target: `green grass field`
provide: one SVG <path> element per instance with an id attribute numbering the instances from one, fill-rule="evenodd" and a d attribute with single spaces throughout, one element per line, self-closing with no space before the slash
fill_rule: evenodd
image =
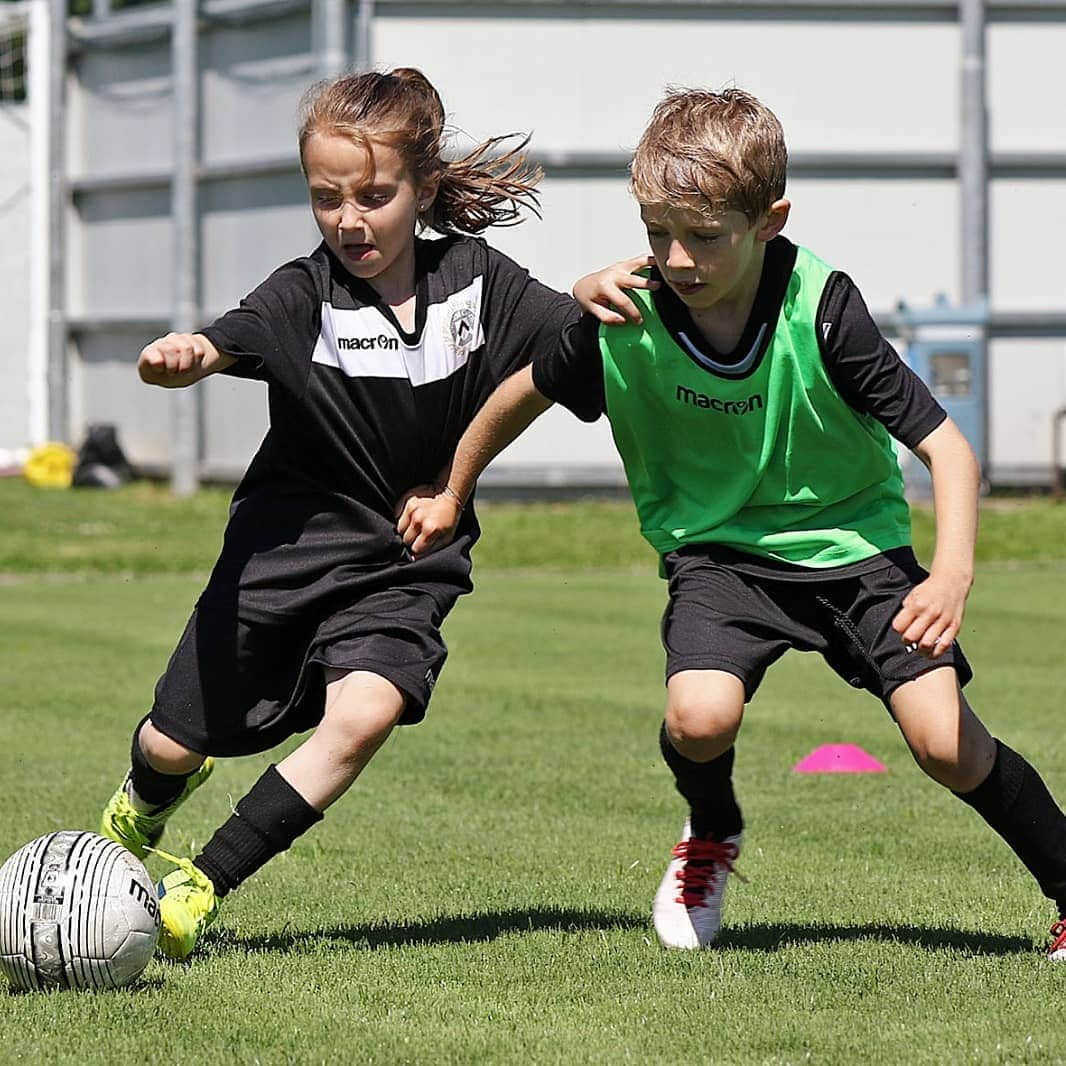
<path id="1" fill-rule="evenodd" d="M 323 824 L 229 899 L 200 956 L 188 966 L 153 962 L 136 988 L 105 994 L 0 994 L 0 1061 L 104 1063 L 977 1063 L 1066 1061 L 1066 968 L 1047 965 L 1039 949 L 1053 914 L 1026 873 L 972 812 L 918 773 L 881 705 L 844 687 L 818 659 L 793 653 L 775 668 L 750 708 L 738 752 L 738 785 L 749 825 L 719 947 L 699 954 L 664 953 L 653 940 L 648 908 L 684 815 L 655 744 L 663 697 L 657 623 L 665 592 L 625 505 L 485 506 L 476 595 L 461 602 L 445 628 L 452 654 L 424 725 L 397 733 Z M 0 855 L 53 828 L 90 827 L 126 764 L 130 729 L 145 708 L 219 542 L 226 497 L 212 492 L 180 505 L 148 486 L 113 494 L 36 493 L 15 482 L 0 482 L 0 769 L 4 786 Z M 990 510 L 984 517 L 980 568 L 963 638 L 977 672 L 970 697 L 991 728 L 1036 762 L 1055 794 L 1066 799 L 1062 634 L 1066 625 L 1066 509 L 1035 502 Z M 174 822 L 168 846 L 187 852 L 202 843 L 269 759 L 228 760 Z M 889 767 L 883 776 L 794 777 L 789 768 L 817 744 L 859 743 Z M 929 516 L 919 513 L 916 539 L 928 546 Z"/>

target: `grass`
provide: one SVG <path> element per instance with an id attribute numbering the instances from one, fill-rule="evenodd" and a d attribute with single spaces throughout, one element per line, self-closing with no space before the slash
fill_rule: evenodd
<path id="1" fill-rule="evenodd" d="M 4 514 L 0 541 L 0 574 L 119 573 L 129 574 L 207 573 L 217 554 L 228 510 L 231 491 L 216 488 L 206 489 L 190 500 L 175 500 L 163 485 L 143 481 L 112 492 L 93 490 L 38 490 L 17 479 L 0 480 L 0 513 Z M 636 569 L 644 572 L 654 565 L 654 555 L 638 534 L 635 514 L 629 501 L 583 501 L 580 506 L 564 503 L 505 503 L 486 501 L 477 510 L 486 535 L 476 551 L 477 570 L 528 568 L 574 571 Z M 1066 560 L 1066 506 L 1047 499 L 987 501 L 982 513 L 977 562 Z M 914 542 L 920 558 L 930 558 L 934 527 L 929 507 L 915 507 L 913 512 Z"/>
<path id="2" fill-rule="evenodd" d="M 749 827 L 739 868 L 749 880 L 730 884 L 726 929 L 715 951 L 669 954 L 654 945 L 647 909 L 683 815 L 655 746 L 662 693 L 657 627 L 664 591 L 622 505 L 485 508 L 477 593 L 460 604 L 445 628 L 452 654 L 424 726 L 398 732 L 324 823 L 229 900 L 201 955 L 190 966 L 152 962 L 138 987 L 112 994 L 0 995 L 0 1062 L 166 1063 L 854 1063 L 1062 1062 L 1066 1052 L 1060 1021 L 1066 970 L 1047 965 L 1037 950 L 1052 914 L 1026 874 L 972 812 L 921 776 L 880 705 L 843 685 L 813 656 L 790 655 L 772 671 L 749 711 L 738 756 L 738 783 Z M 0 760 L 6 799 L 0 820 L 0 855 L 53 828 L 91 826 L 127 759 L 129 730 L 144 709 L 217 545 L 226 499 L 213 492 L 180 505 L 144 486 L 120 494 L 33 494 L 0 482 L 0 570 L 19 571 L 0 587 Z M 1055 794 L 1066 797 L 1060 645 L 1066 614 L 1063 518 L 1051 505 L 1038 504 L 986 514 L 984 537 L 1003 525 L 996 558 L 979 572 L 964 639 L 977 673 L 971 699 L 992 728 L 1037 763 Z M 187 852 L 203 841 L 269 761 L 267 756 L 225 762 L 176 820 L 168 845 Z M 887 775 L 795 778 L 789 767 L 818 743 L 858 742 L 888 766 Z M 81 553 L 53 550 L 84 538 L 97 546 Z"/>

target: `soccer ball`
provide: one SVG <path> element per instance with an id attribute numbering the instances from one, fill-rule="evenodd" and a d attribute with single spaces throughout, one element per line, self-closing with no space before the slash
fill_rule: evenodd
<path id="1" fill-rule="evenodd" d="M 131 982 L 142 972 L 152 956 L 158 938 L 160 919 L 157 892 L 143 864 L 119 844 L 90 832 L 60 831 L 37 838 L 14 853 L 0 868 L 0 968 L 15 988 L 25 990 L 62 988 L 91 989 L 115 988 Z"/>

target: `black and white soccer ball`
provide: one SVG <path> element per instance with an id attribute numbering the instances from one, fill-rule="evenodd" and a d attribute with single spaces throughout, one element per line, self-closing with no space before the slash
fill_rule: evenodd
<path id="1" fill-rule="evenodd" d="M 132 981 L 143 971 L 153 954 L 159 934 L 159 905 L 155 887 L 143 864 L 122 846 L 97 834 L 79 831 L 61 831 L 37 838 L 16 851 L 0 868 L 0 967 L 14 987 L 21 990 L 117 988 Z"/>

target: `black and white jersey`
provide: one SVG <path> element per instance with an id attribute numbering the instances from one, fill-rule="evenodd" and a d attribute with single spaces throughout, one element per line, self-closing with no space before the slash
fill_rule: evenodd
<path id="1" fill-rule="evenodd" d="M 342 599 L 346 574 L 381 568 L 383 581 L 395 579 L 395 567 L 404 565 L 406 582 L 444 580 L 468 585 L 469 550 L 479 531 L 472 507 L 466 508 L 452 547 L 406 564 L 404 546 L 395 529 L 395 502 L 411 487 L 433 481 L 450 460 L 462 432 L 497 385 L 543 349 L 554 347 L 563 328 L 580 314 L 573 300 L 533 280 L 527 271 L 476 237 L 416 241 L 416 321 L 408 334 L 368 284 L 352 277 L 322 244 L 309 256 L 284 264 L 235 308 L 202 331 L 219 350 L 238 358 L 227 374 L 265 380 L 269 387 L 270 429 L 234 496 L 224 547 L 206 597 L 240 596 L 242 614 L 293 614 L 335 592 Z"/>

